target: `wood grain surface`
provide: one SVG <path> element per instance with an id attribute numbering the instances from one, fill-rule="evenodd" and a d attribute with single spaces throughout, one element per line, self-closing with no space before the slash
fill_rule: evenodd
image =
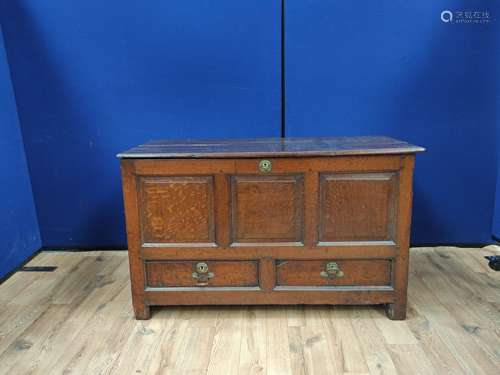
<path id="1" fill-rule="evenodd" d="M 267 242 L 303 242 L 303 199 L 304 195 L 303 182 L 303 176 L 286 176 L 232 176 L 232 188 L 231 209 L 233 242 L 237 243 L 242 242 L 258 243 Z"/>
<path id="2" fill-rule="evenodd" d="M 118 154 L 118 158 L 218 158 L 222 157 L 227 158 L 276 156 L 281 157 L 286 156 L 293 157 L 316 156 L 355 155 L 386 154 L 394 153 L 399 154 L 421 152 L 424 148 L 412 145 L 400 140 L 381 136 L 365 136 L 361 137 L 353 137 L 275 138 L 241 139 L 179 140 L 155 140 Z"/>
<path id="3" fill-rule="evenodd" d="M 395 237 L 397 206 L 398 173 L 330 174 L 321 174 L 320 181 L 320 200 L 319 204 L 320 226 L 319 241 L 324 242 L 365 241 L 393 241 Z"/>
<path id="4" fill-rule="evenodd" d="M 326 266 L 332 260 L 289 261 L 279 261 L 277 265 L 277 285 L 282 286 L 333 286 L 337 285 L 350 286 L 370 286 L 391 285 L 391 260 L 375 260 L 353 260 L 335 261 L 339 268 L 344 274 L 340 277 L 334 277 L 326 278 L 321 276 L 321 272 L 325 270 Z"/>
<path id="5" fill-rule="evenodd" d="M 178 245 L 184 243 L 210 243 L 214 241 L 213 178 L 208 177 L 156 177 L 142 178 L 139 193 L 142 199 L 140 208 L 142 229 L 143 243 L 166 243 Z"/>
<path id="6" fill-rule="evenodd" d="M 196 267 L 197 261 L 164 261 L 154 262 L 146 262 L 147 287 L 196 287 L 198 284 L 197 280 L 192 277 L 193 272 L 196 272 Z M 259 274 L 258 269 L 258 262 L 254 261 L 210 261 L 202 263 L 207 264 L 208 270 L 214 275 L 207 282 L 208 287 L 216 287 L 257 286 Z"/>

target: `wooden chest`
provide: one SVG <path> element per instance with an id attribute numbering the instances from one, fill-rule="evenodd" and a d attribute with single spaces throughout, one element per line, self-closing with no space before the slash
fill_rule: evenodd
<path id="1" fill-rule="evenodd" d="M 151 305 L 274 304 L 385 304 L 390 319 L 405 319 L 413 174 L 415 153 L 424 149 L 398 140 L 383 137 L 248 139 L 199 141 L 155 141 L 118 154 L 121 159 L 133 302 L 136 319 L 149 319 Z"/>

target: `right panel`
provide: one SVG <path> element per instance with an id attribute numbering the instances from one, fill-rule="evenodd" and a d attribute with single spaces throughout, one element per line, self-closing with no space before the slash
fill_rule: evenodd
<path id="1" fill-rule="evenodd" d="M 332 245 L 339 242 L 363 242 L 369 243 L 384 241 L 393 243 L 396 230 L 397 192 L 398 181 L 396 173 L 348 173 L 344 174 L 322 174 L 320 179 L 319 230 L 319 243 Z"/>

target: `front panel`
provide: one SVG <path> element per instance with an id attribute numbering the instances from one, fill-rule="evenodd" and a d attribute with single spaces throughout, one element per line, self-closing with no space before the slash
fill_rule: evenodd
<path id="1" fill-rule="evenodd" d="M 322 248 L 361 247 L 382 249 L 397 246 L 398 201 L 400 180 L 400 156 L 382 156 L 360 157 L 345 157 L 299 158 L 269 158 L 272 168 L 263 172 L 259 167 L 261 159 L 215 160 L 136 160 L 141 242 L 142 249 L 155 248 L 169 256 L 181 249 L 188 256 L 203 248 L 231 256 L 246 256 L 250 248 L 274 249 L 285 248 L 302 255 Z M 267 257 L 270 251 L 263 250 Z"/>
<path id="2" fill-rule="evenodd" d="M 214 242 L 214 195 L 213 178 L 209 176 L 184 177 L 174 176 L 167 176 L 163 177 L 144 177 L 139 180 L 140 188 L 140 216 L 143 246 L 161 245 L 166 246 L 211 246 Z"/>
<path id="3" fill-rule="evenodd" d="M 397 172 L 343 173 L 327 173 L 320 174 L 319 211 L 319 238 L 320 244 L 350 242 L 364 242 L 368 244 L 381 241 L 394 242 L 395 238 L 396 222 L 397 189 L 398 177 Z"/>
<path id="4" fill-rule="evenodd" d="M 233 176 L 231 186 L 231 229 L 233 246 L 248 244 L 261 245 L 271 244 L 275 246 L 281 243 L 302 243 L 303 237 L 303 179 L 301 175 L 285 175 L 281 176 Z"/>

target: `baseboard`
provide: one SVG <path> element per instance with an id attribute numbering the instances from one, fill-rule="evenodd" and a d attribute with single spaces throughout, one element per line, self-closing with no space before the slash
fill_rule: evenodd
<path id="1" fill-rule="evenodd" d="M 445 247 L 443 246 L 452 247 L 475 248 L 481 248 L 493 244 L 491 243 L 414 243 L 416 244 L 411 244 L 410 247 Z"/>
<path id="2" fill-rule="evenodd" d="M 23 267 L 28 263 L 35 257 L 43 251 L 43 250 L 44 249 L 40 248 L 12 270 L 2 277 L 0 279 L 0 285 L 4 283 L 6 281 Z"/>
<path id="3" fill-rule="evenodd" d="M 38 251 L 54 251 L 77 252 L 100 251 L 125 251 L 128 249 L 122 245 L 118 245 L 116 246 L 74 246 L 70 247 L 64 246 L 57 246 L 43 247 Z M 487 246 L 493 243 L 415 243 L 410 245 L 410 247 L 435 247 L 439 246 L 460 247 L 468 247 L 479 248 Z M 497 242 L 500 242 L 500 239 L 492 235 L 492 239 Z"/>
<path id="4" fill-rule="evenodd" d="M 68 247 L 62 246 L 60 247 L 58 246 L 42 247 L 41 251 L 54 251 L 77 252 L 100 251 L 124 251 L 128 249 L 122 245 L 117 246 L 104 246 L 100 247 L 88 246 L 76 246 Z"/>

